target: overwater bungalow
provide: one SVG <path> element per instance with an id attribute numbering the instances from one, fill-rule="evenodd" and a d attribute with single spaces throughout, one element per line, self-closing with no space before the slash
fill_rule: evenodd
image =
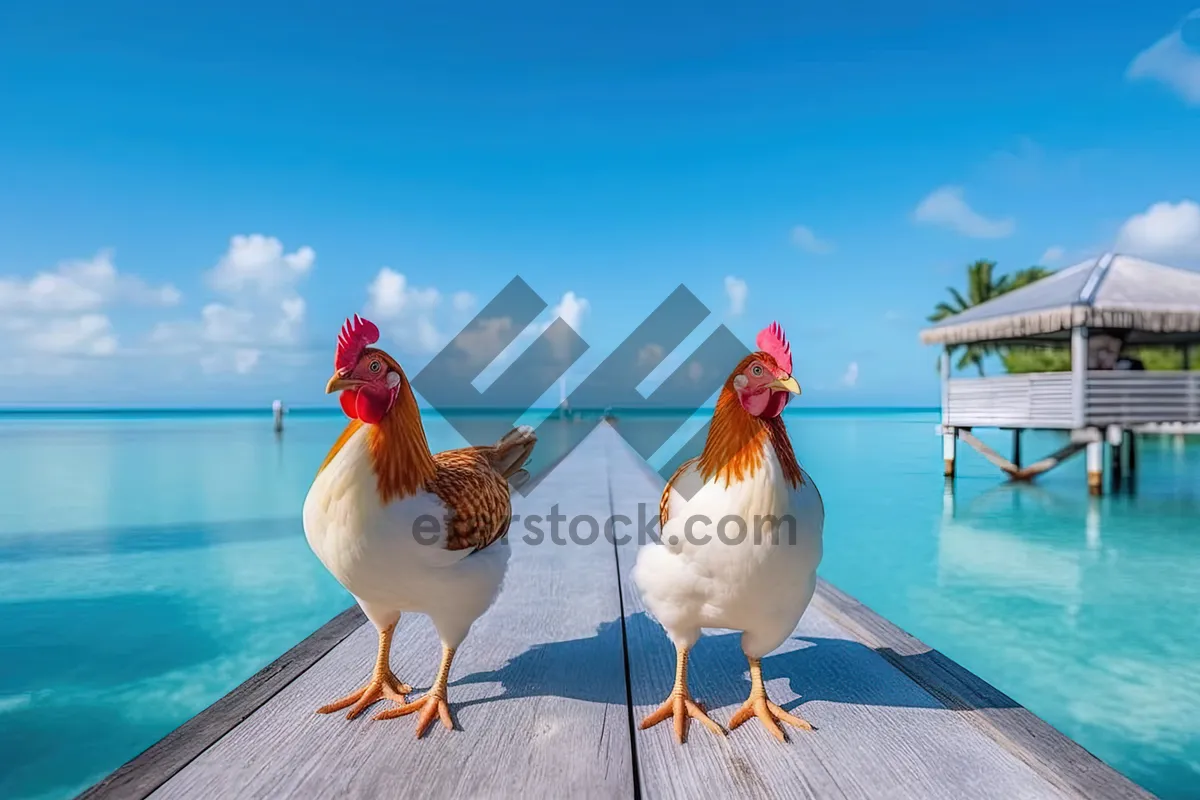
<path id="1" fill-rule="evenodd" d="M 1120 485 L 1123 468 L 1131 475 L 1136 467 L 1136 434 L 1148 431 L 1200 432 L 1200 371 L 1191 371 L 1187 349 L 1200 342 L 1200 273 L 1109 252 L 1060 271 L 943 320 L 920 333 L 922 342 L 947 348 L 941 359 L 941 427 L 946 477 L 954 476 L 956 443 L 964 440 L 1015 480 L 1029 480 L 1081 450 L 1087 450 L 1088 487 L 1094 495 L 1103 492 L 1104 443 L 1110 444 L 1112 484 Z M 1055 348 L 1065 356 L 1060 370 L 984 377 L 951 377 L 950 348 L 973 345 L 997 348 Z M 1053 429 L 1071 432 L 1069 444 L 1050 456 L 1023 468 L 1020 454 L 1021 431 L 1028 429 Z M 1183 353 L 1176 371 L 1147 371 L 1135 354 L 1142 347 L 1177 348 Z M 1013 430 L 1013 458 L 1005 458 L 970 433 L 975 427 Z"/>

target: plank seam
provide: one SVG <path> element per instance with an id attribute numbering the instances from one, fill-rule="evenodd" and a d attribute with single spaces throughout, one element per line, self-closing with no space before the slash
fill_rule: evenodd
<path id="1" fill-rule="evenodd" d="M 628 723 L 634 800 L 641 800 L 642 793 L 637 745 L 635 711 L 632 695 L 632 677 L 624 598 L 624 589 L 621 577 L 621 566 L 619 549 L 614 535 L 612 542 L 621 630 L 623 664 L 626 696 L 627 721 Z M 612 466 L 610 444 L 606 442 L 605 453 L 605 474 L 609 505 L 610 519 L 615 513 L 612 479 Z"/>

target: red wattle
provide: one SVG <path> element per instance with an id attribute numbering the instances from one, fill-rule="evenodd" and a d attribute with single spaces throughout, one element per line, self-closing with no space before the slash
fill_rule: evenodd
<path id="1" fill-rule="evenodd" d="M 770 418 L 777 417 L 781 414 L 788 403 L 791 396 L 790 392 L 784 391 L 772 391 L 768 400 L 765 411 L 761 416 Z"/>
<path id="2" fill-rule="evenodd" d="M 374 387 L 368 386 L 359 391 L 356 406 L 357 418 L 368 424 L 378 424 L 389 410 L 391 403 L 391 392 L 375 390 Z"/>
<path id="3" fill-rule="evenodd" d="M 359 392 L 352 390 L 346 390 L 341 393 L 339 399 L 343 412 L 352 419 L 358 419 L 357 407 Z"/>

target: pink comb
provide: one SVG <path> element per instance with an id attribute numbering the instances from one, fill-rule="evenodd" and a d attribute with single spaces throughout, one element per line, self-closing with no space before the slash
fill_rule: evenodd
<path id="1" fill-rule="evenodd" d="M 362 353 L 366 347 L 378 341 L 380 335 L 377 326 L 373 323 L 360 317 L 355 313 L 353 320 L 347 319 L 338 336 L 338 342 L 335 358 L 335 368 L 339 371 L 353 369 Z"/>
<path id="2" fill-rule="evenodd" d="M 756 344 L 759 349 L 772 357 L 776 362 L 778 366 L 790 375 L 792 371 L 792 358 L 790 346 L 782 329 L 778 322 L 772 322 L 770 326 L 764 329 L 757 335 Z"/>

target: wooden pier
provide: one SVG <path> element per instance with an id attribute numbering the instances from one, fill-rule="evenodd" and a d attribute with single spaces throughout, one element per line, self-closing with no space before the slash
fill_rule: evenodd
<path id="1" fill-rule="evenodd" d="M 376 633 L 353 606 L 259 673 L 81 796 L 89 798 L 282 798 L 286 797 L 555 798 L 746 797 L 969 799 L 974 798 L 1150 798 L 1148 794 L 1005 695 L 824 582 L 791 640 L 762 662 L 772 698 L 788 709 L 797 707 L 817 730 L 788 732 L 789 742 L 779 744 L 760 725 L 748 724 L 720 738 L 694 723 L 682 747 L 666 724 L 642 732 L 637 725 L 670 692 L 674 653 L 663 631 L 645 612 L 628 576 L 636 555 L 639 512 L 654 517 L 662 483 L 610 427 L 601 425 L 526 498 L 514 497 L 514 514 L 549 514 L 553 505 L 570 520 L 592 518 L 600 525 L 563 523 L 558 542 L 529 542 L 523 522 L 516 523 L 507 540 L 513 551 L 508 580 L 495 606 L 476 624 L 455 661 L 449 693 L 457 730 L 435 726 L 418 741 L 411 717 L 374 722 L 367 713 L 355 720 L 315 714 L 316 707 L 359 686 L 375 658 Z M 745 698 L 750 687 L 737 634 L 713 632 L 694 649 L 690 679 L 694 695 L 723 726 Z M 412 614 L 403 619 L 394 639 L 392 664 L 398 676 L 424 691 L 437 666 L 438 644 L 428 620 Z M 614 518 L 617 544 L 605 537 L 603 525 Z"/>

